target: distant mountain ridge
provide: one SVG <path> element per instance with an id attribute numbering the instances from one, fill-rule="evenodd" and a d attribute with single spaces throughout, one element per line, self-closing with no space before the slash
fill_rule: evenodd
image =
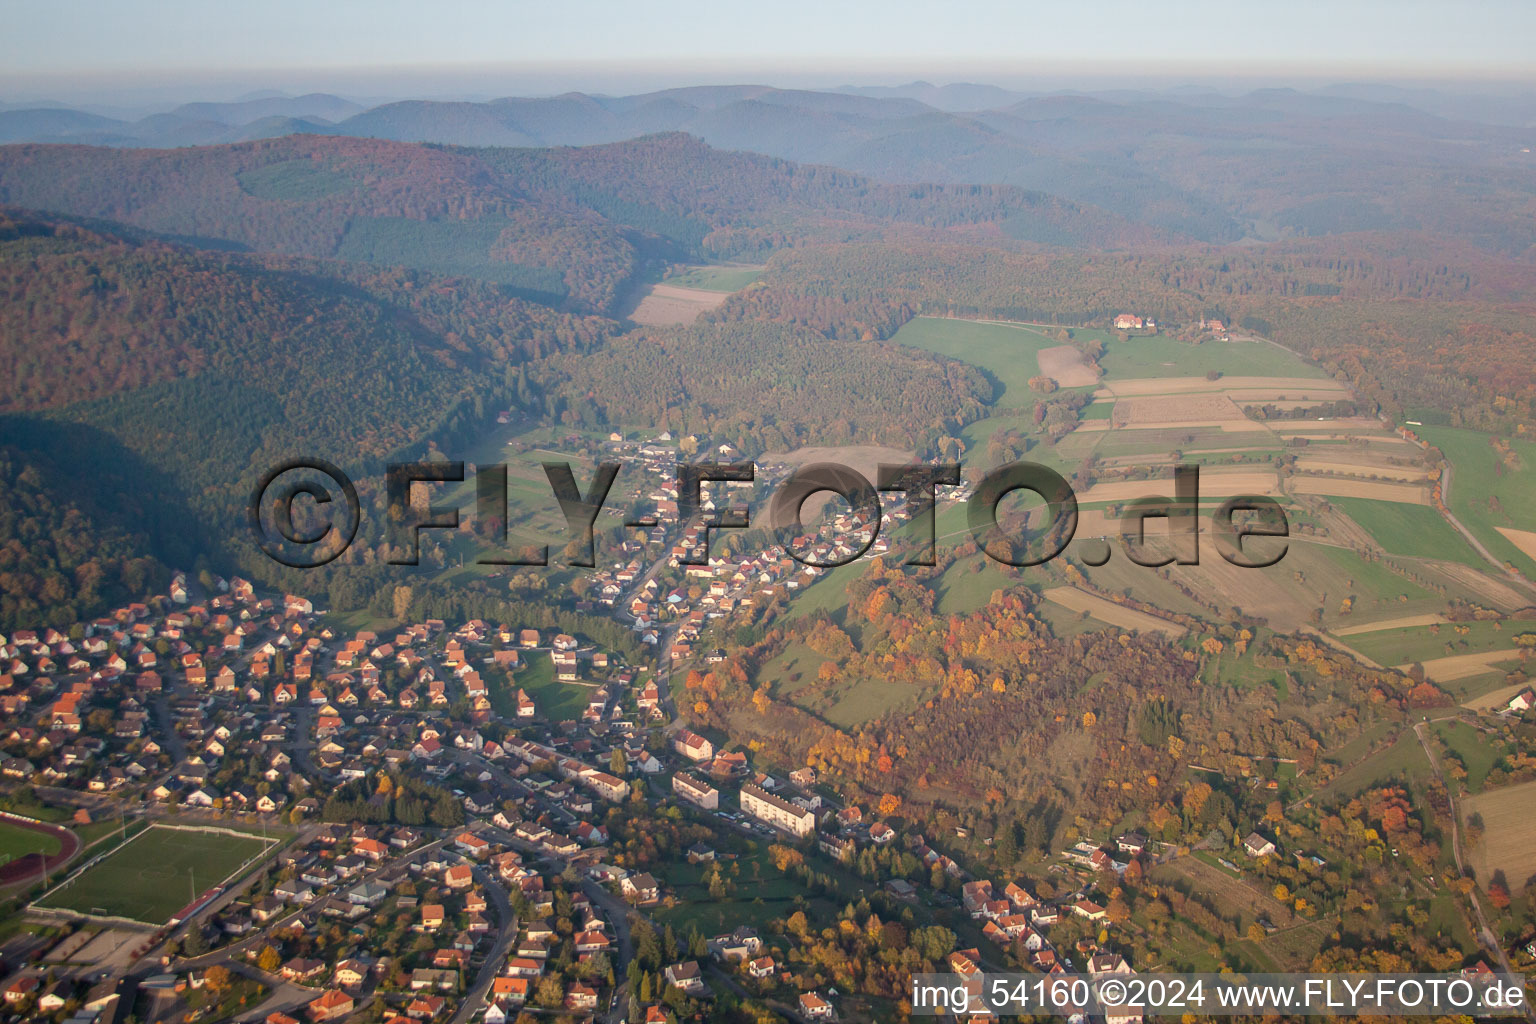
<path id="1" fill-rule="evenodd" d="M 1103 208 L 1152 227 L 1215 243 L 1356 230 L 1401 229 L 1447 232 L 1508 254 L 1536 244 L 1536 230 L 1512 229 L 1482 209 L 1489 194 L 1522 202 L 1531 196 L 1528 128 L 1536 125 L 1536 98 L 1505 97 L 1488 104 L 1490 121 L 1477 120 L 1471 99 L 1429 91 L 1338 87 L 1328 90 L 1260 89 L 1237 97 L 1209 91 L 1027 94 L 983 85 L 916 84 L 809 91 L 750 85 L 688 87 L 623 97 L 584 94 L 462 102 L 408 100 L 369 107 L 327 94 L 190 104 L 133 122 L 59 107 L 0 110 L 0 142 L 70 142 L 119 147 L 224 144 L 296 134 L 322 134 L 477 147 L 587 146 L 624 141 L 662 132 L 685 132 L 717 147 L 848 169 L 882 181 L 1017 185 Z"/>
<path id="2" fill-rule="evenodd" d="M 953 241 L 1026 242 L 1108 249 L 1165 244 L 1178 238 L 1102 210 L 1008 186 L 885 185 L 846 171 L 712 148 L 681 132 L 581 148 L 453 148 L 362 138 L 304 135 L 209 147 L 162 150 L 22 144 L 0 147 L 0 202 L 24 208 L 114 221 L 204 247 L 409 267 L 437 275 L 471 277 L 513 287 L 522 297 L 584 313 L 607 313 L 647 261 L 693 258 L 758 258 L 791 240 L 883 238 L 907 234 L 941 235 Z"/>

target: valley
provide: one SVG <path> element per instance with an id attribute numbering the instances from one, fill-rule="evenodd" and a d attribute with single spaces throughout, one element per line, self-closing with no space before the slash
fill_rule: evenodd
<path id="1" fill-rule="evenodd" d="M 985 106 L 955 110 L 938 88 L 897 95 L 734 86 L 646 94 L 364 104 L 328 97 L 197 105 L 151 120 L 0 111 L 0 569 L 0 805 L 98 846 L 22 867 L 0 914 L 22 965 L 52 955 L 75 995 L 131 982 L 140 1019 L 394 1019 L 808 1020 L 905 1021 L 905 980 L 920 970 L 1052 972 L 1069 961 L 1151 970 L 1442 971 L 1532 964 L 1536 901 L 1527 812 L 1536 766 L 1530 663 L 1536 644 L 1536 387 L 1528 194 L 1493 125 L 1402 105 L 1274 90 L 1226 98 L 985 94 Z M 269 466 L 324 458 L 356 484 L 360 529 L 334 562 L 302 570 L 263 553 L 275 507 L 250 491 Z M 797 470 L 827 461 L 876 479 L 880 464 L 959 464 L 960 483 L 937 487 L 930 536 L 907 495 L 882 491 L 878 518 L 819 491 L 789 536 L 768 530 L 770 499 Z M 1074 490 L 1076 531 L 1055 557 L 1022 566 L 1019 555 L 1065 538 L 1038 495 L 1008 493 L 991 538 L 970 521 L 985 474 L 1021 461 L 1050 468 Z M 1179 561 L 1170 519 L 1152 515 L 1135 561 L 1121 527 L 1138 501 L 1173 498 L 1176 465 L 1199 467 L 1194 562 Z M 582 493 L 603 463 L 619 467 L 593 527 L 595 565 L 581 566 L 545 464 L 567 464 Z M 1246 569 L 1219 550 L 1215 515 L 1229 498 L 1266 498 L 1286 514 L 1286 535 L 1247 537 L 1243 551 L 1284 556 Z M 464 480 L 414 487 L 407 504 L 443 522 L 403 534 L 385 482 L 388 465 L 465 463 Z M 681 465 L 749 464 L 751 480 L 701 488 L 702 515 L 745 514 L 745 527 L 684 520 Z M 294 526 L 326 522 L 339 503 L 302 491 Z M 176 846 L 163 869 L 132 869 L 133 850 Z M 478 499 L 505 465 L 505 508 Z M 115 894 L 132 875 L 166 891 Z"/>

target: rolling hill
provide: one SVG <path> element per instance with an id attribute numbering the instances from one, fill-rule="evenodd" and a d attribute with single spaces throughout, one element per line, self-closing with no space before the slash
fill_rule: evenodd
<path id="1" fill-rule="evenodd" d="M 169 150 L 126 150 L 25 144 L 0 148 L 0 199 L 15 206 L 113 220 L 199 245 L 397 266 L 497 282 L 530 298 L 584 312 L 607 312 L 647 260 L 756 255 L 789 241 L 918 232 L 993 243 L 1008 239 L 1098 248 L 1157 243 L 1168 237 L 1105 211 L 1006 186 L 887 186 L 847 172 L 711 148 L 685 135 L 674 133 L 596 147 L 544 149 L 467 149 L 337 137 L 299 136 L 222 146 Z"/>
<path id="2" fill-rule="evenodd" d="M 913 84 L 901 87 L 808 91 L 749 85 L 685 88 L 621 97 L 572 93 L 549 97 L 510 97 L 482 102 L 407 100 L 369 107 L 322 94 L 231 103 L 195 103 L 135 121 L 57 107 L 0 110 L 0 141 L 71 142 L 120 147 L 205 145 L 306 133 L 481 147 L 590 146 L 674 131 L 688 133 L 712 146 L 840 167 L 881 181 L 1016 185 L 1104 208 L 1141 224 L 1211 242 L 1382 229 L 1430 230 L 1514 255 L 1536 244 L 1528 218 L 1499 218 L 1493 209 L 1514 206 L 1531 213 L 1529 97 L 1473 97 L 1445 92 L 1338 87 L 1313 91 L 1262 89 L 1235 95 L 1211 91 L 1026 94 L 987 86 Z"/>
<path id="3" fill-rule="evenodd" d="M 8 490 L 0 517 L 0 575 L 15 574 L 17 601 L 8 614 L 22 617 L 55 607 L 85 615 L 165 560 L 187 569 L 199 555 L 236 565 L 246 556 L 244 506 L 252 481 L 274 462 L 297 456 L 323 457 L 361 476 L 378 472 L 388 458 L 422 453 L 428 440 L 447 445 L 480 431 L 497 408 L 527 403 L 537 414 L 559 415 L 560 404 L 529 388 L 524 368 L 547 356 L 595 347 L 615 325 L 523 303 L 502 286 L 276 257 L 198 250 L 106 225 L 6 209 L 0 215 L 0 370 L 12 384 L 0 405 Z M 79 571 L 90 560 L 101 585 L 60 588 L 51 581 Z"/>

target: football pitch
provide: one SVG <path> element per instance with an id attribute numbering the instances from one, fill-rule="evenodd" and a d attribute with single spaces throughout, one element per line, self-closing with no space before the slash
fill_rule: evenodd
<path id="1" fill-rule="evenodd" d="M 199 894 L 225 881 L 243 863 L 275 845 L 255 836 L 242 836 L 154 826 L 142 832 L 41 901 L 39 905 L 92 914 L 123 917 L 151 924 L 162 924 Z"/>
<path id="2" fill-rule="evenodd" d="M 41 853 L 50 857 L 60 851 L 60 842 L 55 835 L 43 833 L 8 822 L 0 822 L 0 865 L 30 854 Z"/>

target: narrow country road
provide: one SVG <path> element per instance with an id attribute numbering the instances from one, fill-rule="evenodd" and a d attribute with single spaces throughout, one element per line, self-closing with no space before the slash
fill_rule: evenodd
<path id="1" fill-rule="evenodd" d="M 1498 570 L 1499 575 L 1518 585 L 1525 590 L 1536 593 L 1536 586 L 1522 574 L 1510 568 L 1487 549 L 1459 519 L 1450 509 L 1450 499 L 1452 476 L 1452 467 L 1447 462 L 1442 468 L 1440 481 L 1441 489 L 1441 500 L 1444 507 L 1443 516 L 1469 543 L 1482 557 Z"/>
<path id="2" fill-rule="evenodd" d="M 1437 777 L 1445 788 L 1451 807 L 1452 844 L 1454 857 L 1458 873 L 1465 878 L 1466 874 L 1462 851 L 1459 816 L 1453 789 L 1443 773 L 1440 760 L 1429 741 L 1424 721 L 1414 724 L 1414 731 Z M 1503 947 L 1489 923 L 1475 887 L 1467 894 L 1476 915 L 1479 927 L 1479 940 L 1496 959 L 1499 971 L 1506 974 L 1515 974 Z M 1536 1010 L 1528 1002 L 1525 1007 L 1525 1017 L 1532 1024 L 1536 1024 Z"/>

